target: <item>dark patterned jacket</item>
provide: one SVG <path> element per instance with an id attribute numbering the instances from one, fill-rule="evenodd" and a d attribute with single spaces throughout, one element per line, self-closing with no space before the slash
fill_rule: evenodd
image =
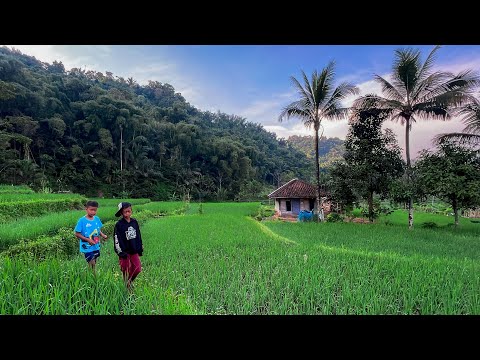
<path id="1" fill-rule="evenodd" d="M 114 230 L 114 249 L 118 256 L 123 258 L 127 257 L 127 254 L 139 254 L 139 256 L 143 256 L 143 246 L 141 234 L 138 222 L 135 218 L 130 218 L 130 222 L 128 222 L 123 218 L 116 223 Z"/>

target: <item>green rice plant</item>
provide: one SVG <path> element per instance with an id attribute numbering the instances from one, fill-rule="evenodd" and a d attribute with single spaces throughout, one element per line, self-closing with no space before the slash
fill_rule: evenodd
<path id="1" fill-rule="evenodd" d="M 177 215 L 184 214 L 187 210 L 187 203 L 180 201 L 176 201 L 174 202 L 152 202 L 141 205 L 133 206 L 133 211 L 140 211 L 147 210 L 151 211 L 158 216 L 164 216 L 162 215 L 172 214 Z"/>
<path id="2" fill-rule="evenodd" d="M 0 203 L 0 211 L 3 215 L 0 223 L 5 223 L 15 219 L 31 216 L 37 216 L 53 212 L 59 212 L 69 210 L 76 210 L 84 208 L 85 199 L 78 198 L 76 199 L 48 200 L 38 200 L 15 202 L 8 202 Z"/>
<path id="3" fill-rule="evenodd" d="M 87 201 L 83 196 L 76 194 L 53 194 L 31 193 L 22 193 L 18 194 L 14 193 L 2 193 L 0 197 L 0 203 L 16 203 L 36 201 L 49 201 L 56 200 L 54 201 L 65 200 L 78 200 Z"/>
<path id="4" fill-rule="evenodd" d="M 121 202 L 128 202 L 132 204 L 133 205 L 138 205 L 145 204 L 151 202 L 151 200 L 149 199 L 144 198 L 134 199 L 126 198 L 128 199 L 121 199 L 99 198 L 89 198 L 89 200 L 93 200 L 98 202 L 99 203 L 99 207 L 116 207 Z"/>
<path id="5" fill-rule="evenodd" d="M 34 191 L 29 187 L 25 185 L 19 185 L 15 186 L 11 185 L 2 185 L 4 184 L 0 185 L 0 193 L 2 196 L 6 194 L 34 194 Z"/>

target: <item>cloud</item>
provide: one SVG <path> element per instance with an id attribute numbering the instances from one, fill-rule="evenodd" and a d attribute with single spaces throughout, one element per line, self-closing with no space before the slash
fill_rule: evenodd
<path id="1" fill-rule="evenodd" d="M 240 115 L 249 118 L 263 118 L 266 114 L 270 114 L 278 109 L 284 101 L 279 97 L 274 98 L 265 100 L 256 100 L 246 108 L 244 110 L 240 111 Z"/>

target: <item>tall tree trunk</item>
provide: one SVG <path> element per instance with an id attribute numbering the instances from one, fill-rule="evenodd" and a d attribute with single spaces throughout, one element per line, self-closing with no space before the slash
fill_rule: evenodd
<path id="1" fill-rule="evenodd" d="M 368 198 L 369 216 L 370 223 L 371 222 L 373 222 L 373 191 L 369 191 Z"/>
<path id="2" fill-rule="evenodd" d="M 323 201 L 321 198 L 320 178 L 319 163 L 319 140 L 318 133 L 319 127 L 315 125 L 315 157 L 316 173 L 317 187 L 316 191 L 317 201 L 317 211 L 318 215 L 317 219 L 323 222 L 324 220 L 323 205 Z"/>
<path id="3" fill-rule="evenodd" d="M 121 137 L 120 142 L 120 158 L 121 174 L 123 171 L 123 164 L 122 155 L 123 147 L 122 149 L 123 143 L 123 130 L 121 126 L 120 128 L 120 133 Z"/>
<path id="4" fill-rule="evenodd" d="M 455 198 L 454 197 L 452 205 L 453 207 L 455 219 L 455 227 L 457 227 L 459 222 L 459 218 L 458 213 L 459 212 L 457 199 Z"/>
<path id="5" fill-rule="evenodd" d="M 407 177 L 410 188 L 414 185 L 412 183 L 411 172 L 410 149 L 409 141 L 410 127 L 410 118 L 409 116 L 406 120 L 406 136 L 405 140 L 406 146 L 405 148 L 406 152 Z M 408 205 L 408 223 L 409 229 L 413 229 L 413 196 L 411 195 L 409 196 Z"/>

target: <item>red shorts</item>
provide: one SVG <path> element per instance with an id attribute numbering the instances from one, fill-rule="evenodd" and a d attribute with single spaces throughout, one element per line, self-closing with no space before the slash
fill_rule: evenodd
<path id="1" fill-rule="evenodd" d="M 142 268 L 140 258 L 138 254 L 127 254 L 127 258 L 119 258 L 119 263 L 121 270 L 124 275 L 126 279 L 128 276 L 128 280 L 133 280 L 142 270 Z"/>

